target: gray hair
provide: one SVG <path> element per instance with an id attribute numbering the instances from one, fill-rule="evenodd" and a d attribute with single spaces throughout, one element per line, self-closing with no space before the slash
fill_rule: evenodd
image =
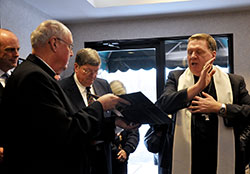
<path id="1" fill-rule="evenodd" d="M 99 55 L 97 51 L 93 49 L 89 48 L 83 48 L 85 49 L 81 49 L 77 52 L 75 62 L 76 63 L 80 66 L 88 64 L 94 66 L 99 66 L 101 64 L 101 60 Z"/>
<path id="2" fill-rule="evenodd" d="M 71 33 L 69 29 L 63 24 L 60 22 L 56 20 L 47 20 L 43 22 L 42 22 L 31 34 L 30 36 L 32 48 L 35 48 L 39 46 L 45 45 L 48 40 L 53 36 L 55 36 L 61 38 L 66 35 L 66 34 Z"/>

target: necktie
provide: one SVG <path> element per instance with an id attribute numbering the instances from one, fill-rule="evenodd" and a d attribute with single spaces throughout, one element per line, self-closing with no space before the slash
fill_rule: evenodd
<path id="1" fill-rule="evenodd" d="M 6 82 L 9 76 L 7 73 L 4 73 L 1 77 L 5 79 Z"/>
<path id="2" fill-rule="evenodd" d="M 5 87 L 6 84 L 9 77 L 10 76 L 6 73 L 5 73 L 0 77 L 5 80 L 4 81 L 3 87 Z"/>
<path id="3" fill-rule="evenodd" d="M 87 95 L 87 100 L 89 106 L 91 104 L 95 101 L 94 98 L 91 94 L 90 88 L 92 87 L 86 87 Z"/>

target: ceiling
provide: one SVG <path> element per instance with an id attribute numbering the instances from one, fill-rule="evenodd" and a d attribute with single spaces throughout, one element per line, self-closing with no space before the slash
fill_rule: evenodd
<path id="1" fill-rule="evenodd" d="M 141 5 L 117 6 L 113 7 L 97 8 L 93 7 L 87 0 L 22 0 L 43 12 L 48 15 L 52 18 L 68 23 L 78 22 L 106 20 L 124 18 L 145 16 L 164 15 L 174 15 L 186 13 L 190 13 L 213 12 L 239 10 L 250 9 L 250 0 L 193 0 L 180 2 L 160 3 Z M 127 1 L 132 1 L 130 0 L 124 0 Z"/>

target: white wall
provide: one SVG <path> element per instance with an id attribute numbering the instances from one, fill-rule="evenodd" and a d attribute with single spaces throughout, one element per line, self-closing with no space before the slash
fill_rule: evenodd
<path id="1" fill-rule="evenodd" d="M 99 22 L 71 24 L 68 25 L 73 34 L 75 47 L 74 50 L 74 54 L 79 49 L 84 47 L 84 41 L 96 41 L 114 39 L 128 39 L 143 38 L 162 37 L 181 36 L 190 35 L 199 32 L 203 32 L 213 34 L 233 33 L 234 37 L 234 71 L 238 74 L 243 75 L 246 81 L 248 90 L 250 87 L 250 59 L 249 61 L 250 53 L 249 54 L 250 46 L 250 22 L 248 22 L 250 18 L 250 11 L 243 11 L 241 12 L 234 12 L 210 14 L 202 14 L 165 17 L 144 18 L 140 18 L 128 20 L 121 20 L 105 22 Z M 67 75 L 72 74 L 74 57 L 70 62 L 69 68 L 65 71 L 63 75 Z"/>
<path id="2" fill-rule="evenodd" d="M 1 28 L 6 28 L 10 30 L 16 34 L 19 39 L 21 48 L 20 51 L 20 57 L 25 58 L 26 58 L 29 53 L 31 52 L 30 35 L 33 30 L 43 21 L 50 18 L 49 16 L 43 13 L 38 10 L 33 8 L 29 5 L 21 0 L 0 0 L 0 16 Z"/>

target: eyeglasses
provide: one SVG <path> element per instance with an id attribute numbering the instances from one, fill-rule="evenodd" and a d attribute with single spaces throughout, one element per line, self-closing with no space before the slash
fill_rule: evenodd
<path id="1" fill-rule="evenodd" d="M 89 75 L 92 74 L 96 74 L 94 75 L 99 74 L 99 71 L 97 70 L 87 70 L 82 68 L 82 70 L 85 74 Z"/>
<path id="2" fill-rule="evenodd" d="M 69 44 L 69 43 L 62 39 L 57 37 L 57 39 L 61 41 L 66 44 L 69 48 L 71 50 L 73 50 L 73 46 L 74 48 L 73 44 Z"/>

